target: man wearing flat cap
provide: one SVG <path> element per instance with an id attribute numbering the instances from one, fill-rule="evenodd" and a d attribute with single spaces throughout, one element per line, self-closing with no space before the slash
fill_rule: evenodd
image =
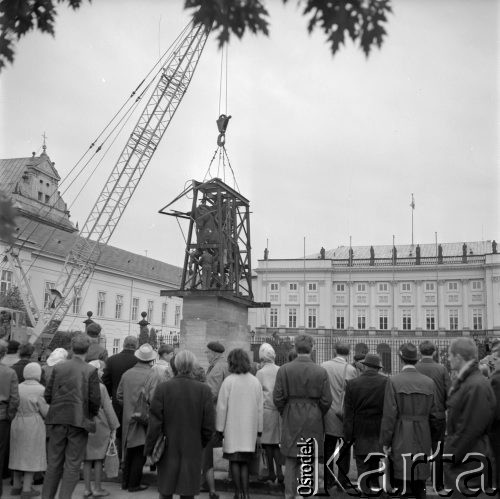
<path id="1" fill-rule="evenodd" d="M 426 499 L 426 490 L 425 483 L 430 474 L 429 464 L 420 464 L 414 465 L 411 457 L 421 453 L 428 457 L 432 455 L 431 444 L 431 425 L 434 429 L 437 413 L 435 402 L 435 388 L 433 380 L 417 371 L 415 367 L 418 360 L 417 347 L 411 343 L 407 343 L 400 346 L 399 356 L 403 365 L 400 373 L 391 377 L 387 382 L 386 387 L 380 438 L 384 453 L 389 456 L 392 462 L 394 476 L 393 485 L 400 490 L 404 488 L 406 493 L 411 490 L 416 499 Z M 403 459 L 403 454 L 410 455 Z"/>
<path id="2" fill-rule="evenodd" d="M 86 363 L 95 360 L 99 360 L 103 362 L 103 363 L 107 361 L 108 355 L 106 348 L 100 344 L 100 336 L 102 328 L 98 323 L 92 322 L 87 326 L 86 331 L 91 343 L 86 357 Z"/>
<path id="3" fill-rule="evenodd" d="M 379 442 L 380 431 L 386 385 L 388 378 L 379 373 L 382 365 L 379 355 L 367 353 L 364 359 L 359 362 L 365 367 L 360 376 L 347 382 L 344 403 L 344 437 L 347 442 L 353 442 L 354 451 L 358 476 L 366 472 L 378 469 L 380 459 L 376 457 L 371 457 L 366 461 L 368 454 L 375 452 L 382 452 L 382 448 Z M 373 475 L 371 480 L 361 481 L 360 486 L 363 493 L 367 494 L 370 488 L 378 488 L 379 484 Z"/>
<path id="4" fill-rule="evenodd" d="M 206 377 L 206 382 L 211 390 L 214 403 L 214 412 L 216 406 L 219 392 L 223 381 L 229 374 L 227 362 L 223 356 L 225 349 L 223 345 L 217 341 L 212 341 L 207 344 L 206 353 L 209 364 Z M 215 486 L 213 456 L 213 452 L 214 446 L 220 445 L 216 441 L 216 435 L 205 448 L 203 452 L 203 473 L 206 479 L 206 483 L 209 493 L 209 499 L 219 499 L 215 491 Z"/>

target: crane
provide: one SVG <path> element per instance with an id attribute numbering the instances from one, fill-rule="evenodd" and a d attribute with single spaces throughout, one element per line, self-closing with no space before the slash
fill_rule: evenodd
<path id="1" fill-rule="evenodd" d="M 22 284 L 21 295 L 29 315 L 35 325 L 29 340 L 32 344 L 44 333 L 51 333 L 55 331 L 67 313 L 75 298 L 74 289 L 82 289 L 92 274 L 99 259 L 101 246 L 107 244 L 113 233 L 148 165 L 188 88 L 198 63 L 210 31 L 204 26 L 191 24 L 183 32 L 159 71 L 156 84 L 117 161 L 94 205 L 65 261 L 52 292 L 54 298 L 50 309 L 38 312 L 38 318 L 31 313 L 32 308 L 37 310 L 27 277 L 18 256 L 13 251 L 7 256 L 16 278 Z"/>

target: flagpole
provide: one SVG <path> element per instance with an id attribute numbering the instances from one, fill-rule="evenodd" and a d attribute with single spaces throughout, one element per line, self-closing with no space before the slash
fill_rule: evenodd
<path id="1" fill-rule="evenodd" d="M 414 195 L 412 192 L 411 197 L 411 203 L 410 205 L 412 209 L 411 214 L 411 243 L 413 249 L 414 243 L 414 214 L 415 204 Z"/>
<path id="2" fill-rule="evenodd" d="M 303 317 L 304 331 L 305 333 L 306 325 L 306 236 L 304 236 L 303 239 L 303 270 L 304 274 L 303 276 L 304 280 L 303 285 Z"/>

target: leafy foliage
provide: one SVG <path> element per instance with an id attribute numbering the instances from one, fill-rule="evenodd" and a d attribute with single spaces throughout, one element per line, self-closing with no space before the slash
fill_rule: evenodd
<path id="1" fill-rule="evenodd" d="M 359 42 L 364 53 L 368 56 L 373 46 L 381 47 L 386 33 L 384 25 L 387 21 L 387 14 L 392 12 L 390 0 L 299 0 L 299 4 L 304 4 L 303 15 L 309 16 L 308 29 L 310 34 L 318 25 L 327 37 L 332 54 L 335 55 L 340 48 L 345 42 L 346 34 L 354 42 Z M 241 39 L 247 28 L 254 34 L 261 33 L 267 36 L 269 32 L 268 12 L 260 0 L 241 0 L 237 2 L 233 0 L 185 0 L 185 9 L 195 9 L 193 16 L 194 22 L 205 26 L 218 33 L 217 37 L 220 47 L 229 41 L 231 32 Z M 288 0 L 282 1 L 287 4 Z"/>
<path id="2" fill-rule="evenodd" d="M 0 0 L 0 24 L 1 28 L 0 41 L 0 71 L 8 62 L 12 63 L 14 59 L 14 44 L 24 35 L 35 28 L 43 33 L 48 33 L 54 36 L 55 30 L 54 31 L 55 18 L 57 14 L 55 5 L 53 0 Z M 66 3 L 75 10 L 79 8 L 83 0 L 57 0 L 57 3 Z"/>
<path id="3" fill-rule="evenodd" d="M 387 14 L 391 12 L 391 0 L 298 0 L 299 5 L 304 5 L 303 14 L 309 17 L 308 29 L 310 33 L 319 26 L 325 34 L 329 43 L 331 52 L 334 56 L 344 43 L 347 35 L 353 42 L 358 42 L 364 53 L 368 56 L 374 44 L 380 48 L 386 35 L 384 26 L 387 21 Z M 185 0 L 184 8 L 192 11 L 194 23 L 202 25 L 216 33 L 220 48 L 229 42 L 231 33 L 241 39 L 247 31 L 257 34 L 269 35 L 269 14 L 261 0 Z M 13 63 L 14 57 L 14 45 L 20 38 L 33 29 L 54 35 L 55 31 L 56 5 L 54 0 L 0 0 L 0 72 L 7 62 Z M 84 0 L 57 0 L 57 3 L 66 3 L 75 10 L 79 8 Z M 288 0 L 281 0 L 287 4 Z"/>
<path id="4" fill-rule="evenodd" d="M 19 310 L 25 312 L 26 325 L 33 328 L 33 324 L 31 324 L 30 318 L 26 312 L 26 308 L 22 300 L 21 295 L 19 290 L 17 286 L 13 286 L 4 294 L 0 294 L 0 306 L 8 308 L 15 310 Z"/>

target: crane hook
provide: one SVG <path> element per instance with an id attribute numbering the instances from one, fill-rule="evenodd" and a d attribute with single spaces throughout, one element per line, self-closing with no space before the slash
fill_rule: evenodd
<path id="1" fill-rule="evenodd" d="M 225 135 L 229 121 L 231 117 L 232 116 L 226 116 L 225 114 L 221 114 L 217 120 L 216 121 L 219 133 L 217 140 L 217 144 L 219 147 L 223 147 L 225 143 Z"/>

